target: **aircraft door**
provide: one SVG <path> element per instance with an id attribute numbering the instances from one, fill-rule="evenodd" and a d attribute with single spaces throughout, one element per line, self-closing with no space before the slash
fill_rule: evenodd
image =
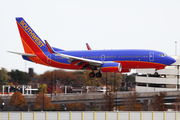
<path id="1" fill-rule="evenodd" d="M 101 55 L 101 61 L 105 61 L 105 55 Z"/>
<path id="2" fill-rule="evenodd" d="M 51 54 L 48 54 L 47 57 L 47 63 L 50 64 L 51 64 Z"/>
<path id="3" fill-rule="evenodd" d="M 149 55 L 149 59 L 150 61 L 154 61 L 154 52 L 150 52 Z"/>

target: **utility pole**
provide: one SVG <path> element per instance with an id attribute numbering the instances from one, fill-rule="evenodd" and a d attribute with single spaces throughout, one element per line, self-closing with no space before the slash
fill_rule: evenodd
<path id="1" fill-rule="evenodd" d="M 106 74 L 106 96 L 107 94 L 107 72 Z"/>
<path id="2" fill-rule="evenodd" d="M 55 72 L 55 96 L 57 92 L 56 89 L 56 81 L 57 83 L 56 78 L 56 69 Z"/>
<path id="3" fill-rule="evenodd" d="M 44 110 L 44 88 L 43 90 L 43 112 Z"/>
<path id="4" fill-rule="evenodd" d="M 52 78 L 53 70 L 51 73 L 51 99 L 52 97 L 52 89 L 53 87 L 52 84 L 53 86 L 52 82 Z"/>
<path id="5" fill-rule="evenodd" d="M 177 91 L 179 91 L 179 65 L 177 65 Z"/>
<path id="6" fill-rule="evenodd" d="M 115 92 L 115 86 L 116 78 L 115 80 L 116 76 L 115 71 L 114 73 L 114 94 Z"/>
<path id="7" fill-rule="evenodd" d="M 177 41 L 175 41 L 175 55 L 177 55 Z"/>

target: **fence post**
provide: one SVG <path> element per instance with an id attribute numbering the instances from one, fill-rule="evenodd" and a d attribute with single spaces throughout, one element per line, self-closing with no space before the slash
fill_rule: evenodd
<path id="1" fill-rule="evenodd" d="M 23 112 L 21 112 L 21 120 L 23 120 Z"/>
<path id="2" fill-rule="evenodd" d="M 175 120 L 177 120 L 177 110 L 175 113 Z"/>
<path id="3" fill-rule="evenodd" d="M 119 120 L 119 112 L 117 112 L 117 120 Z"/>
<path id="4" fill-rule="evenodd" d="M 94 113 L 94 120 L 95 120 L 95 111 Z"/>
<path id="5" fill-rule="evenodd" d="M 59 120 L 59 111 L 57 114 L 57 120 Z"/>
<path id="6" fill-rule="evenodd" d="M 9 111 L 8 116 L 9 120 L 10 120 L 10 113 Z"/>
<path id="7" fill-rule="evenodd" d="M 154 120 L 154 111 L 152 111 L 152 120 Z"/>
<path id="8" fill-rule="evenodd" d="M 81 118 L 82 116 L 81 120 L 84 120 L 83 112 L 82 111 L 82 115 Z"/>
<path id="9" fill-rule="evenodd" d="M 105 113 L 105 120 L 107 120 L 107 110 Z"/>
<path id="10" fill-rule="evenodd" d="M 129 120 L 131 120 L 131 112 L 129 112 Z"/>
<path id="11" fill-rule="evenodd" d="M 140 114 L 140 119 L 142 120 L 142 110 Z"/>
<path id="12" fill-rule="evenodd" d="M 45 120 L 47 120 L 47 112 L 45 112 Z"/>
<path id="13" fill-rule="evenodd" d="M 0 113 L 0 120 L 1 120 L 1 111 Z"/>
<path id="14" fill-rule="evenodd" d="M 35 112 L 33 112 L 33 120 L 35 120 Z"/>
<path id="15" fill-rule="evenodd" d="M 70 120 L 71 120 L 71 111 L 70 113 Z"/>
<path id="16" fill-rule="evenodd" d="M 166 120 L 166 112 L 164 110 L 164 120 Z"/>

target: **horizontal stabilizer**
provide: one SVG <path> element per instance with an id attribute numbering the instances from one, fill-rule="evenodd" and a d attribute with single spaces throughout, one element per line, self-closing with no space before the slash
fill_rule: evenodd
<path id="1" fill-rule="evenodd" d="M 32 54 L 20 53 L 17 52 L 7 51 L 8 52 L 16 54 L 25 56 L 30 57 L 36 57 L 38 55 Z"/>

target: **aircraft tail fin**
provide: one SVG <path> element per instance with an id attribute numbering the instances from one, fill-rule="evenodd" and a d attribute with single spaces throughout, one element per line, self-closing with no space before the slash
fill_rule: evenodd
<path id="1" fill-rule="evenodd" d="M 28 24 L 22 17 L 17 17 L 16 20 L 20 35 L 24 49 L 25 53 L 29 54 L 33 54 L 40 53 L 48 51 L 48 50 L 45 44 L 40 38 Z"/>

